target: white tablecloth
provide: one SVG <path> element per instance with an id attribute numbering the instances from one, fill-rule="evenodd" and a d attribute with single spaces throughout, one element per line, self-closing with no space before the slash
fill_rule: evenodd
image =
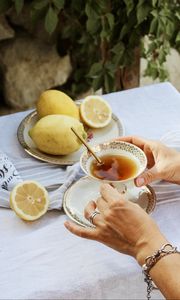
<path id="1" fill-rule="evenodd" d="M 41 219 L 33 223 L 26 223 L 19 219 L 11 210 L 0 208 L 0 299 L 145 299 L 146 293 L 146 288 L 140 268 L 133 258 L 118 253 L 97 242 L 82 239 L 72 235 L 64 228 L 63 224 L 66 218 L 65 214 L 55 211 L 49 212 Z M 158 139 L 167 132 L 176 129 L 180 119 L 180 95 L 172 85 L 168 83 L 154 85 L 111 94 L 105 96 L 113 110 L 124 123 L 126 134 L 143 136 L 149 138 Z M 176 245 L 180 247 L 180 200 L 170 203 L 164 203 L 157 206 L 153 216 L 168 239 Z M 17 141 L 16 132 L 20 122 L 28 112 L 23 112 L 0 118 L 0 134 L 1 140 L 0 149 L 11 157 L 21 158 L 28 157 Z M 153 292 L 153 298 L 162 298 L 159 292 Z"/>

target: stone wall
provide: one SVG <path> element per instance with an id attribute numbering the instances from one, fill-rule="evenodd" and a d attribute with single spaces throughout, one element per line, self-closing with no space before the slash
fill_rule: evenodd
<path id="1" fill-rule="evenodd" d="M 60 86 L 66 82 L 71 72 L 71 63 L 68 55 L 61 57 L 59 55 L 53 38 L 47 38 L 47 33 L 40 30 L 43 26 L 38 27 L 39 30 L 32 32 L 30 25 L 26 23 L 25 18 L 23 22 L 23 16 L 19 19 L 12 14 L 9 13 L 8 17 L 1 16 L 0 19 L 0 83 L 0 113 L 5 113 L 5 106 L 9 107 L 7 112 L 23 110 L 34 107 L 35 103 L 39 96 L 44 90 Z"/>

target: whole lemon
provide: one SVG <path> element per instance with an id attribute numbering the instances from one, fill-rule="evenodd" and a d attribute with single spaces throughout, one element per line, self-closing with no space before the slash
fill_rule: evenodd
<path id="1" fill-rule="evenodd" d="M 36 107 L 39 118 L 41 118 L 47 115 L 58 114 L 66 115 L 79 119 L 79 110 L 75 103 L 74 102 L 69 96 L 62 92 L 57 90 L 47 90 L 41 94 L 38 100 L 37 99 Z"/>
<path id="2" fill-rule="evenodd" d="M 84 138 L 87 136 L 82 123 L 81 123 L 76 119 L 72 117 L 63 115 L 49 115 L 42 118 L 36 123 L 34 127 L 30 129 L 29 134 L 38 149 L 46 153 L 56 155 L 64 155 L 69 154 L 76 151 L 81 147 L 81 143 L 71 129 L 72 126 L 78 134 Z"/>

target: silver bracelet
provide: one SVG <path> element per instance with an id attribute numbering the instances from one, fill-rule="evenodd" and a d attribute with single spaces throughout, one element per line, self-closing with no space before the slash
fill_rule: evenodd
<path id="1" fill-rule="evenodd" d="M 156 289 L 155 285 L 154 285 L 151 277 L 149 274 L 150 271 L 153 266 L 163 257 L 170 254 L 176 253 L 180 253 L 177 249 L 177 247 L 173 247 L 170 243 L 166 243 L 168 244 L 164 244 L 160 249 L 155 252 L 154 253 L 153 255 L 149 256 L 145 259 L 145 263 L 142 267 L 142 271 L 145 276 L 145 278 L 144 280 L 147 284 L 147 299 L 149 300 L 151 297 L 151 291 L 154 289 Z"/>

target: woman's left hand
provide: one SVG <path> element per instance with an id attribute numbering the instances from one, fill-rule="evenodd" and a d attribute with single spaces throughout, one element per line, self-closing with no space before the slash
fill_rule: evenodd
<path id="1" fill-rule="evenodd" d="M 69 231 L 78 236 L 84 238 L 95 240 L 100 242 L 120 252 L 133 256 L 138 260 L 139 264 L 143 264 L 145 257 L 152 254 L 156 250 L 160 248 L 167 241 L 161 233 L 157 225 L 152 219 L 140 206 L 125 199 L 126 198 L 114 188 L 108 184 L 102 184 L 100 191 L 101 197 L 96 200 L 96 202 L 92 201 L 87 205 L 84 212 L 86 219 L 90 220 L 90 217 L 97 208 L 99 212 L 93 219 L 93 224 L 97 227 L 93 228 L 84 228 L 68 221 L 65 222 L 65 226 Z"/>

